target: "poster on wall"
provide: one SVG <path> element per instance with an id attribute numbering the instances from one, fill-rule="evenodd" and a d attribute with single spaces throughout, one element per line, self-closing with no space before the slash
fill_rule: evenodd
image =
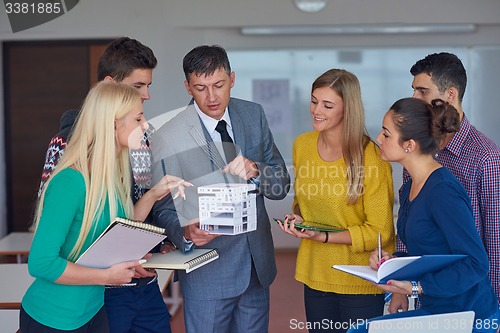
<path id="1" fill-rule="evenodd" d="M 256 79 L 252 81 L 253 95 L 253 101 L 262 105 L 268 121 L 269 127 L 273 133 L 283 133 L 288 132 L 291 127 L 291 108 L 289 88 L 290 84 L 288 79 Z"/>

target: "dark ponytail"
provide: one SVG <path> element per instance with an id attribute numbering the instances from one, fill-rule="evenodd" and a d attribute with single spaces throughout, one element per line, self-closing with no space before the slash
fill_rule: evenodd
<path id="1" fill-rule="evenodd" d="M 442 139 L 449 133 L 458 132 L 460 128 L 460 124 L 459 115 L 456 109 L 452 106 L 440 99 L 435 99 L 429 104 L 422 100 L 414 98 L 404 98 L 395 102 L 390 109 L 393 113 L 393 119 L 401 135 L 401 143 L 411 139 L 418 143 L 421 153 L 426 154 L 432 154 L 437 150 Z"/>

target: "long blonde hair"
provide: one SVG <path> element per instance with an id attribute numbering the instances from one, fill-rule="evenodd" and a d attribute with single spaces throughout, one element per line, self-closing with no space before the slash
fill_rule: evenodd
<path id="1" fill-rule="evenodd" d="M 312 85 L 312 93 L 316 88 L 328 87 L 335 91 L 343 100 L 344 108 L 342 151 L 347 170 L 347 198 L 348 204 L 356 203 L 364 191 L 363 180 L 364 182 L 364 172 L 362 171 L 364 166 L 364 150 L 370 139 L 365 127 L 364 109 L 361 96 L 361 91 L 359 82 L 356 76 L 346 70 L 340 69 L 331 69 L 324 73 L 315 80 Z"/>
<path id="2" fill-rule="evenodd" d="M 61 171 L 70 167 L 80 172 L 84 178 L 86 193 L 83 220 L 79 236 L 75 245 L 69 255 L 69 259 L 76 259 L 81 250 L 85 240 L 90 232 L 95 232 L 94 220 L 103 212 L 106 201 L 109 201 L 109 215 L 111 219 L 117 216 L 118 206 L 118 201 L 122 203 L 127 217 L 132 216 L 133 208 L 131 197 L 131 182 L 129 152 L 126 148 L 118 152 L 115 136 L 115 120 L 122 118 L 130 112 L 135 105 L 141 101 L 140 96 L 137 90 L 126 85 L 112 82 L 99 82 L 88 94 L 80 112 L 71 138 L 62 157 L 52 175 L 42 191 L 35 216 L 35 228 L 38 224 L 43 210 L 45 193 L 52 179 Z"/>

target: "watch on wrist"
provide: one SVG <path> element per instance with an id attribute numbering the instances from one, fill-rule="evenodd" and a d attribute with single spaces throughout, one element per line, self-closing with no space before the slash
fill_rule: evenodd
<path id="1" fill-rule="evenodd" d="M 418 283 L 415 281 L 410 281 L 412 286 L 412 292 L 410 296 L 412 299 L 420 297 L 419 296 L 418 290 L 419 292 Z"/>
<path id="2" fill-rule="evenodd" d="M 424 294 L 423 288 L 422 287 L 420 281 L 416 282 L 418 283 L 419 293 L 420 295 Z"/>

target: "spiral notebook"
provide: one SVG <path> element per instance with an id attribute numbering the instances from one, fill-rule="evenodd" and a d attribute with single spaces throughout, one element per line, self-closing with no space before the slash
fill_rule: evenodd
<path id="1" fill-rule="evenodd" d="M 177 250 L 169 252 L 165 254 L 158 253 L 154 253 L 152 257 L 148 258 L 146 263 L 142 265 L 144 268 L 165 269 L 177 269 L 184 270 L 188 273 L 208 263 L 218 259 L 219 255 L 216 249 L 193 249 L 192 251 L 183 254 L 182 251 Z"/>
<path id="2" fill-rule="evenodd" d="M 164 233 L 165 229 L 144 223 L 120 218 L 116 218 L 93 243 L 79 258 L 75 263 L 79 265 L 96 268 L 107 268 L 116 263 L 139 260 L 158 244 L 167 237 Z"/>

